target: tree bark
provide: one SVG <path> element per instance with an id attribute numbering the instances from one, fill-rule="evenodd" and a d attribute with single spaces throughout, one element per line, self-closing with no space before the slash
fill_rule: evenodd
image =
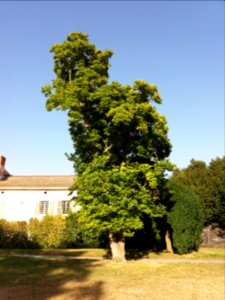
<path id="1" fill-rule="evenodd" d="M 170 234 L 169 229 L 166 229 L 165 237 L 166 249 L 169 253 L 174 253 L 172 246 L 172 244 Z"/>
<path id="2" fill-rule="evenodd" d="M 110 232 L 109 235 L 110 248 L 111 250 L 112 256 L 112 260 L 116 262 L 122 262 L 126 261 L 125 254 L 125 239 L 122 233 L 114 233 Z"/>

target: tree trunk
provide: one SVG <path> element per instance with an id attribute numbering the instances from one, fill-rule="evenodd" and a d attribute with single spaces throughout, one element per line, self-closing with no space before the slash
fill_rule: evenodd
<path id="1" fill-rule="evenodd" d="M 109 239 L 112 256 L 112 260 L 116 262 L 122 262 L 126 261 L 125 254 L 125 239 L 122 233 L 114 233 L 110 232 L 109 235 Z"/>
<path id="2" fill-rule="evenodd" d="M 172 244 L 169 230 L 167 228 L 166 231 L 165 236 L 166 250 L 170 253 L 174 253 L 172 246 Z"/>

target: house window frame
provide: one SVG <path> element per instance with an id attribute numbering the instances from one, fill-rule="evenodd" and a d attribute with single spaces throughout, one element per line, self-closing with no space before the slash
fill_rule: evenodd
<path id="1" fill-rule="evenodd" d="M 41 200 L 40 202 L 39 200 L 39 214 L 44 215 L 48 214 L 49 208 L 49 201 L 45 200 Z"/>
<path id="2" fill-rule="evenodd" d="M 68 200 L 61 200 L 61 212 L 63 215 L 67 215 L 69 211 L 70 207 L 70 201 Z"/>

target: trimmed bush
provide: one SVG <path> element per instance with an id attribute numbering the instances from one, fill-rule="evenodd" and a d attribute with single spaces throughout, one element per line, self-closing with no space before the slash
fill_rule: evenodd
<path id="1" fill-rule="evenodd" d="M 101 234 L 95 230 L 86 227 L 84 221 L 83 223 L 81 219 L 79 216 L 79 212 L 75 213 L 70 213 L 66 218 L 66 229 L 65 236 L 67 247 L 73 247 L 78 248 L 82 247 L 89 248 L 97 248 L 100 246 L 105 246 L 106 242 L 106 239 L 103 234 Z"/>
<path id="2" fill-rule="evenodd" d="M 29 236 L 32 241 L 37 244 L 42 248 L 46 249 L 53 248 L 63 248 L 65 245 L 65 241 L 66 223 L 65 219 L 63 216 L 59 215 L 55 216 L 47 215 L 40 221 L 37 219 L 32 219 L 30 220 L 28 228 L 29 232 Z"/>
<path id="3" fill-rule="evenodd" d="M 3 248 L 26 248 L 31 246 L 31 244 L 28 237 L 27 230 L 27 223 L 24 221 L 16 221 L 10 222 L 3 219 L 1 219 L 0 222 L 0 247 Z"/>
<path id="4" fill-rule="evenodd" d="M 201 234 L 203 227 L 203 216 L 202 207 L 199 200 L 197 195 L 193 191 L 182 184 L 171 181 L 170 184 L 170 188 L 172 193 L 171 200 L 174 204 L 171 210 L 168 214 L 167 221 L 171 228 L 173 248 L 178 254 L 188 253 L 199 248 L 201 241 Z"/>

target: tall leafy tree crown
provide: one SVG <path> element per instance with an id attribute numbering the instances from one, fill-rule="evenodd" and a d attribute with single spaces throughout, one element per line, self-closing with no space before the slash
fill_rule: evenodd
<path id="1" fill-rule="evenodd" d="M 165 117 L 159 114 L 153 103 L 159 104 L 163 102 L 155 84 L 150 84 L 143 80 L 136 80 L 133 85 L 122 85 L 117 81 L 109 82 L 108 78 L 109 62 L 113 52 L 109 50 L 101 51 L 88 41 L 88 35 L 79 32 L 70 34 L 63 43 L 52 46 L 51 51 L 54 55 L 54 69 L 56 77 L 51 84 L 43 87 L 42 91 L 47 98 L 46 106 L 48 110 L 56 109 L 68 111 L 69 130 L 74 144 L 74 153 L 69 157 L 73 162 L 78 175 L 75 186 L 79 191 L 77 200 L 81 203 L 85 217 L 89 225 L 125 235 L 130 235 L 133 231 L 142 227 L 142 213 L 159 216 L 166 214 L 166 208 L 160 199 L 160 190 L 163 184 L 165 170 L 171 169 L 171 165 L 167 159 L 171 150 L 171 145 L 167 136 L 168 130 Z"/>
<path id="2" fill-rule="evenodd" d="M 91 162 L 96 154 L 110 153 L 110 162 L 120 165 L 123 162 L 133 162 L 152 163 L 156 160 L 161 160 L 169 155 L 171 148 L 167 135 L 168 128 L 164 116 L 160 116 L 155 107 L 148 102 L 162 103 L 162 100 L 156 86 L 148 83 L 142 80 L 136 80 L 133 86 L 127 85 L 123 86 L 117 82 L 108 83 L 109 58 L 112 56 L 113 52 L 109 50 L 104 51 L 96 49 L 95 45 L 89 43 L 88 35 L 79 32 L 70 34 L 63 43 L 51 46 L 50 52 L 54 52 L 54 71 L 56 76 L 51 85 L 46 85 L 41 89 L 47 98 L 46 106 L 48 110 L 56 109 L 61 110 L 68 110 L 70 132 L 74 143 L 75 152 L 73 158 L 75 161 L 75 166 L 78 172 L 80 163 L 87 163 Z"/>

